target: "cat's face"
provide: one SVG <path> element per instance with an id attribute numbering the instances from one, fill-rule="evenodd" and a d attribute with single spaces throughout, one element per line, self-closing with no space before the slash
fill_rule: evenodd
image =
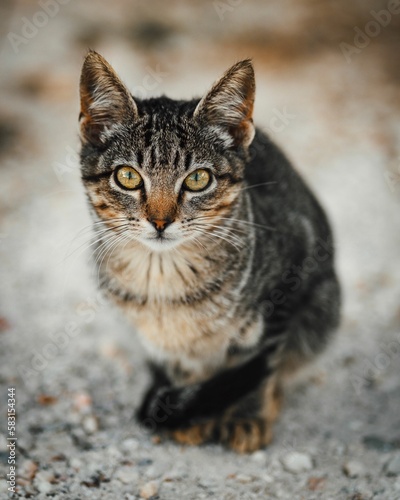
<path id="1" fill-rule="evenodd" d="M 190 241 L 206 243 L 209 238 L 224 238 L 221 228 L 226 222 L 239 196 L 243 179 L 245 154 L 254 134 L 251 116 L 254 99 L 254 75 L 250 61 L 244 61 L 232 67 L 201 101 L 175 101 L 164 97 L 142 101 L 134 100 L 108 64 L 100 55 L 90 51 L 84 63 L 81 80 L 81 99 L 82 175 L 90 201 L 98 219 L 113 228 L 122 241 L 137 241 L 154 251 L 164 251 Z"/>

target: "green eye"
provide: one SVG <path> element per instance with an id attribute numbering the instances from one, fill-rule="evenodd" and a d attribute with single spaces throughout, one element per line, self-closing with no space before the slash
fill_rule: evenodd
<path id="1" fill-rule="evenodd" d="M 185 188 L 190 191 L 200 191 L 205 189 L 209 184 L 211 179 L 211 175 L 206 169 L 200 169 L 195 171 L 188 176 L 186 178 L 183 183 L 184 187 Z"/>
<path id="2" fill-rule="evenodd" d="M 139 173 L 133 168 L 129 166 L 124 166 L 119 168 L 116 172 L 116 180 L 118 184 L 127 189 L 131 190 L 140 188 L 143 184 L 143 180 Z"/>

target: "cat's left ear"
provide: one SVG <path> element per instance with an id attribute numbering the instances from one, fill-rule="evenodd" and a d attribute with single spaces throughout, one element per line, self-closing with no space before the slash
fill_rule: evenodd
<path id="1" fill-rule="evenodd" d="M 108 133 L 114 126 L 135 118 L 138 113 L 136 104 L 133 98 L 125 86 L 121 81 L 111 66 L 101 55 L 94 51 L 90 51 L 87 55 L 83 64 L 80 82 L 80 93 L 81 105 L 80 122 L 81 138 L 84 143 L 89 142 L 95 145 L 100 145 L 105 142 Z"/>
<path id="2" fill-rule="evenodd" d="M 254 71 L 251 60 L 247 59 L 237 63 L 233 66 L 215 83 L 211 89 L 201 100 L 195 109 L 194 116 L 204 120 L 206 122 L 220 127 L 228 132 L 232 140 L 234 146 L 248 147 L 254 138 L 255 130 L 253 123 L 252 117 L 255 95 L 255 82 Z"/>

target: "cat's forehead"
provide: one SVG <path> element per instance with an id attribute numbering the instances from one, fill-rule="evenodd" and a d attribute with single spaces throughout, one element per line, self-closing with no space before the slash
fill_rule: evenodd
<path id="1" fill-rule="evenodd" d="M 145 171 L 151 172 L 174 171 L 180 173 L 190 169 L 194 158 L 200 159 L 205 151 L 200 145 L 197 128 L 193 120 L 193 112 L 195 108 L 196 102 L 175 101 L 165 97 L 152 99 L 138 103 L 139 119 L 130 124 L 129 131 L 124 142 L 124 153 L 134 157 L 139 166 Z"/>

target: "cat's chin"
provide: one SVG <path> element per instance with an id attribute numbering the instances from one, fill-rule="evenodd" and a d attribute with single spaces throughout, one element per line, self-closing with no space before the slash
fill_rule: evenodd
<path id="1" fill-rule="evenodd" d="M 177 247 L 182 241 L 176 238 L 146 238 L 140 241 L 142 244 L 147 247 L 151 250 L 157 252 L 163 252 L 171 250 Z"/>

